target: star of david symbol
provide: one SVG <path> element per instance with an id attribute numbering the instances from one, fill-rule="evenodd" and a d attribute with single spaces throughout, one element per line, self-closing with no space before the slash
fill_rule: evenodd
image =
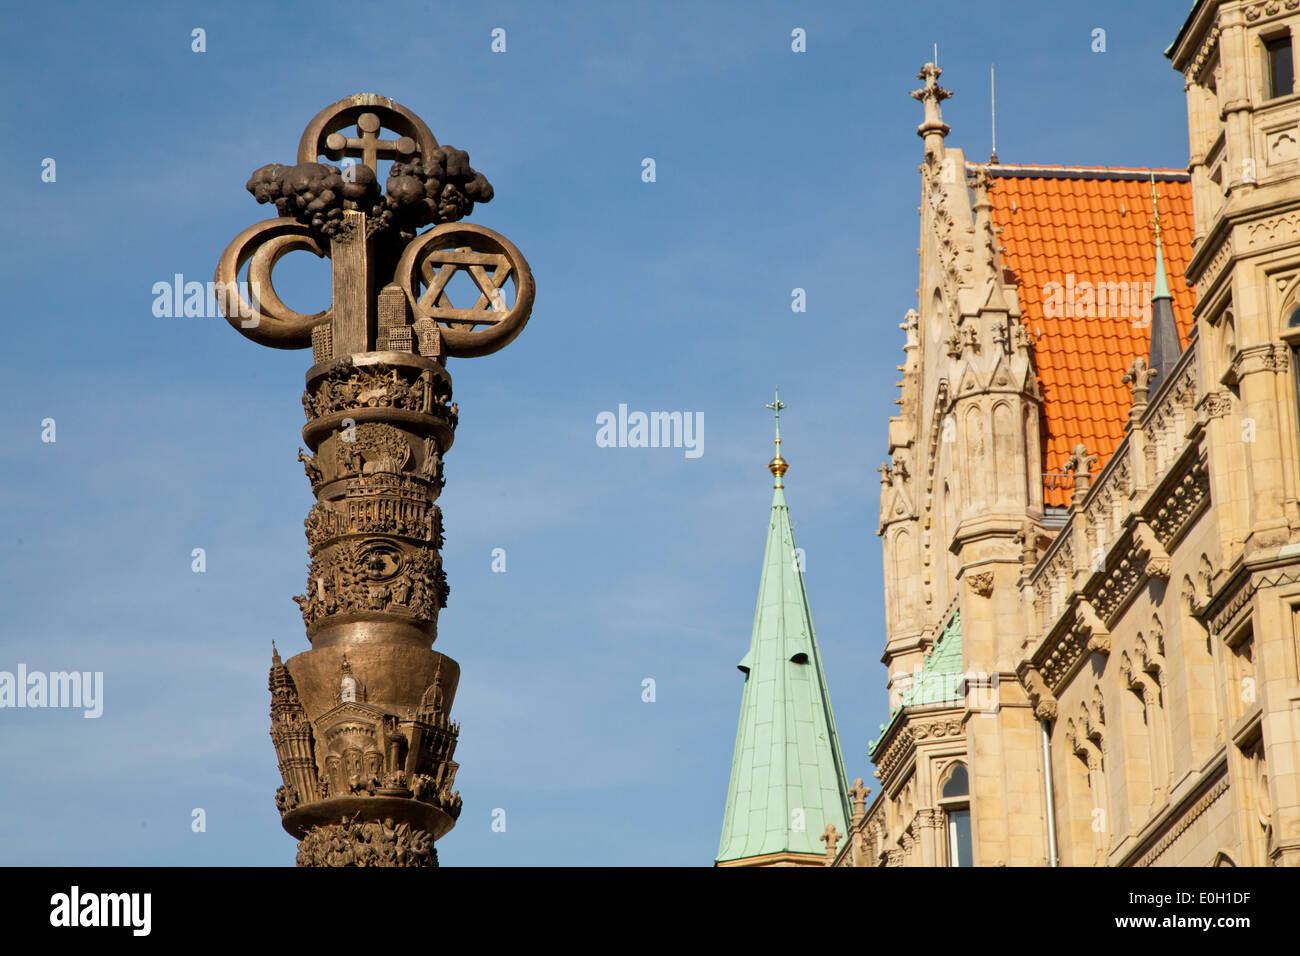
<path id="1" fill-rule="evenodd" d="M 478 252 L 467 246 L 429 252 L 420 265 L 421 275 L 427 288 L 417 301 L 423 315 L 449 325 L 469 326 L 498 324 L 509 310 L 501 290 L 512 273 L 512 265 L 506 254 Z M 466 271 L 480 292 L 477 300 L 470 308 L 456 308 L 445 292 L 448 284 L 458 271 Z"/>
<path id="2" fill-rule="evenodd" d="M 442 340 L 450 355 L 469 356 L 487 354 L 508 344 L 521 331 L 531 312 L 535 288 L 527 262 L 511 242 L 493 231 L 472 223 L 444 223 L 410 241 L 402 253 L 394 279 L 406 293 L 416 319 L 430 320 L 440 325 Z M 448 284 L 458 271 L 467 273 L 480 294 L 472 305 L 453 303 L 448 294 Z M 512 283 L 515 295 L 513 306 L 507 303 L 503 288 L 507 282 Z"/>

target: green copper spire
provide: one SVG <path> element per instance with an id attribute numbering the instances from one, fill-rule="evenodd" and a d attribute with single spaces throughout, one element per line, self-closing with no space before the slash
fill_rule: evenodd
<path id="1" fill-rule="evenodd" d="M 1171 374 L 1181 355 L 1182 349 L 1164 262 L 1162 244 L 1162 222 L 1158 205 L 1159 196 L 1156 190 L 1155 174 L 1151 173 L 1153 212 L 1151 224 L 1155 247 L 1155 272 L 1152 296 L 1150 303 L 1150 336 L 1147 367 L 1156 373 L 1157 385 L 1166 381 Z"/>
<path id="2" fill-rule="evenodd" d="M 1154 283 L 1152 299 L 1171 299 L 1163 255 L 1161 230 L 1162 222 L 1159 212 L 1154 172 L 1151 176 L 1151 186 L 1153 205 L 1153 217 L 1151 224 L 1154 236 L 1156 260 Z"/>
<path id="3" fill-rule="evenodd" d="M 831 704 L 783 489 L 783 477 L 789 467 L 780 454 L 779 413 L 785 406 L 778 397 L 766 406 L 777 415 L 777 453 L 768 466 L 776 480 L 751 643 L 739 666 L 745 678 L 722 834 L 716 862 L 721 863 L 777 854 L 825 855 L 826 844 L 820 839 L 829 823 L 844 835 L 850 814 L 847 783 Z"/>

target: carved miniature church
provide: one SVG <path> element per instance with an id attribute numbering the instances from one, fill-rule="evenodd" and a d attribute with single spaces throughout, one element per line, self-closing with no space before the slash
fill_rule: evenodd
<path id="1" fill-rule="evenodd" d="M 869 806 L 860 785 L 846 808 L 847 839 L 823 860 L 833 866 L 1117 866 L 1300 865 L 1300 148 L 1300 102 L 1292 65 L 1300 14 L 1293 3 L 1199 0 L 1165 53 L 1185 79 L 1190 149 L 1187 171 L 972 162 L 948 141 L 939 68 L 926 63 L 913 96 L 923 105 L 918 305 L 905 316 L 901 393 L 889 430 L 880 501 L 890 713 L 868 750 L 879 789 Z M 762 863 L 769 844 L 755 844 L 747 862 Z"/>

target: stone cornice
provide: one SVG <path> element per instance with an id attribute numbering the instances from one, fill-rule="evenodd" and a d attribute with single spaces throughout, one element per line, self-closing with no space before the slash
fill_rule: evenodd
<path id="1" fill-rule="evenodd" d="M 884 783 L 891 777 L 903 758 L 913 752 L 914 748 L 911 730 L 903 720 L 895 719 L 886 730 L 884 738 L 877 744 L 873 760 L 876 765 L 874 776 Z"/>
<path id="2" fill-rule="evenodd" d="M 983 513 L 960 521 L 952 537 L 964 545 L 992 538 L 1012 539 L 1022 531 L 1025 521 L 1025 512 L 1017 513 L 1009 512 L 995 513 Z M 1020 563 L 1017 559 L 1008 563 Z"/>
<path id="3" fill-rule="evenodd" d="M 887 791 L 897 790 L 894 785 L 903 779 L 903 773 L 912 763 L 918 742 L 943 738 L 960 738 L 963 733 L 961 712 L 947 704 L 937 708 L 916 708 L 914 712 L 909 708 L 895 718 L 882 739 L 883 751 L 878 743 L 875 775 Z M 942 716 L 931 717 L 932 713 Z"/>
<path id="4" fill-rule="evenodd" d="M 1101 567 L 1077 590 L 1070 589 L 1064 597 L 1060 613 L 1050 623 L 1028 660 L 1050 693 L 1058 695 L 1091 652 L 1109 653 L 1109 630 L 1122 615 L 1124 610 L 1149 579 L 1168 580 L 1171 571 L 1168 552 L 1209 504 L 1208 472 L 1197 442 L 1188 443 L 1170 471 L 1127 520 L 1125 529 L 1106 553 Z M 1060 533 L 1057 540 L 1072 533 L 1072 522 L 1078 518 L 1077 513 Z M 1056 552 L 1050 549 L 1039 564 L 1040 569 Z M 1065 579 L 1073 580 L 1073 561 Z M 1099 481 L 1090 491 L 1090 495 L 1103 485 Z"/>
<path id="5" fill-rule="evenodd" d="M 1209 298 L 1222 279 L 1231 275 L 1230 263 L 1233 259 L 1232 233 L 1224 229 L 1221 233 L 1222 239 L 1211 246 L 1208 242 L 1203 242 L 1197 253 L 1198 265 L 1201 270 L 1195 281 L 1197 304 Z M 1203 250 L 1213 250 L 1207 259 L 1200 258 Z"/>
<path id="6" fill-rule="evenodd" d="M 1050 633 L 1042 640 L 1030 659 L 1032 664 L 1041 675 L 1049 691 L 1056 695 L 1079 668 L 1086 657 L 1088 639 L 1074 629 L 1074 614 L 1072 606 L 1058 621 Z"/>
<path id="7" fill-rule="evenodd" d="M 1239 621 L 1246 616 L 1253 597 L 1259 589 L 1284 586 L 1300 582 L 1300 568 L 1297 564 L 1300 553 L 1286 558 L 1274 558 L 1268 561 L 1244 563 L 1237 568 L 1203 610 L 1202 615 L 1213 635 L 1224 636 L 1236 630 Z M 1273 563 L 1279 560 L 1286 562 L 1282 564 Z"/>
<path id="8" fill-rule="evenodd" d="M 1167 54 L 1170 58 L 1174 69 L 1196 78 L 1207 63 L 1211 61 L 1216 50 L 1220 31 L 1217 21 L 1215 4 L 1205 4 L 1192 11 Z"/>
<path id="9" fill-rule="evenodd" d="M 1149 524 L 1160 546 L 1166 551 L 1172 551 L 1182 535 L 1209 505 L 1210 493 L 1207 464 L 1197 444 L 1189 444 L 1180 458 L 1161 483 L 1150 493 L 1140 509 L 1142 515 Z"/>
<path id="10" fill-rule="evenodd" d="M 1212 634 L 1220 633 L 1237 618 L 1238 614 L 1248 603 L 1255 590 L 1251 586 L 1252 570 L 1246 563 L 1240 563 L 1212 597 L 1202 607 L 1193 607 L 1193 613 L 1203 619 Z"/>
<path id="11" fill-rule="evenodd" d="M 1196 284 L 1198 313 L 1225 277 L 1230 277 L 1233 271 L 1227 267 L 1230 260 L 1264 251 L 1284 242 L 1292 242 L 1300 232 L 1300 215 L 1293 190 L 1289 185 L 1266 183 L 1251 190 L 1249 205 L 1229 199 L 1212 222 L 1207 233 L 1194 250 L 1184 274 L 1187 281 Z"/>
<path id="12" fill-rule="evenodd" d="M 960 715 L 956 715 L 933 720 L 917 721 L 912 725 L 913 739 L 919 741 L 933 738 L 954 737 L 962 736 L 962 719 Z"/>
<path id="13" fill-rule="evenodd" d="M 1199 284 L 1202 278 L 1209 269 L 1211 262 L 1222 248 L 1229 243 L 1232 232 L 1232 221 L 1226 216 L 1221 214 L 1212 221 L 1208 231 L 1193 251 L 1184 274 L 1185 279 L 1189 282 Z M 1198 290 L 1197 303 L 1199 308 L 1201 297 Z"/>
<path id="14" fill-rule="evenodd" d="M 1295 13 L 1300 7 L 1300 0 L 1260 0 L 1260 2 L 1250 3 L 1241 8 L 1245 22 L 1252 26 L 1289 14 Z"/>
<path id="15" fill-rule="evenodd" d="M 733 867 L 794 866 L 815 866 L 820 867 L 826 865 L 826 856 L 822 854 L 812 854 L 784 851 L 764 855 L 717 862 L 713 865 L 720 868 Z"/>
<path id="16" fill-rule="evenodd" d="M 1200 781 L 1180 800 L 1148 823 L 1143 829 L 1134 848 L 1120 861 L 1120 865 L 1149 867 L 1175 843 L 1197 819 L 1201 816 L 1229 789 L 1226 750 L 1221 748 L 1211 760 Z"/>
<path id="17" fill-rule="evenodd" d="M 1224 211 L 1224 218 L 1231 221 L 1235 248 L 1239 257 L 1293 242 L 1300 233 L 1300 215 L 1292 188 L 1280 189 L 1279 184 L 1269 183 L 1258 187 L 1252 192 L 1250 208 L 1239 213 L 1229 209 Z"/>

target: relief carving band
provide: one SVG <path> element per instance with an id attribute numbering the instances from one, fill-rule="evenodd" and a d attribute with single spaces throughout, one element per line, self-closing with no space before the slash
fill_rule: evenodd
<path id="1" fill-rule="evenodd" d="M 459 220 L 493 198 L 493 188 L 461 150 L 439 144 L 420 117 L 386 97 L 360 93 L 329 106 L 310 121 L 299 143 L 296 163 L 261 166 L 247 183 L 248 192 L 280 214 L 242 231 L 220 256 L 215 281 L 250 295 L 221 300 L 224 316 L 241 334 L 267 347 L 313 350 L 302 401 L 307 422 L 298 456 L 316 499 L 304 522 L 310 561 L 304 593 L 296 596 L 312 648 L 283 662 L 274 647 L 270 677 L 272 739 L 282 780 L 274 799 L 285 829 L 299 840 L 299 866 L 437 866 L 434 842 L 450 830 L 461 812 L 454 755 L 460 727 L 449 719 L 460 672 L 456 662 L 431 648 L 449 591 L 442 562 L 443 518 L 437 502 L 458 419 L 446 359 L 491 354 L 513 341 L 531 316 L 535 283 L 519 249 L 495 231 Z M 325 311 L 309 315 L 291 310 L 275 293 L 271 274 L 283 255 L 302 250 L 331 259 L 333 300 Z M 451 301 L 448 283 L 460 272 L 478 289 L 476 301 Z M 393 161 L 381 190 L 378 161 Z M 320 160 L 360 160 L 338 167 Z"/>
<path id="2" fill-rule="evenodd" d="M 305 392 L 303 398 L 304 409 L 309 420 L 331 413 L 377 407 L 397 408 L 429 414 L 448 423 L 453 430 L 458 416 L 458 407 L 450 401 L 450 381 L 446 382 L 446 390 L 435 395 L 432 375 L 425 371 L 390 368 L 383 365 L 355 368 L 342 361 L 337 364 L 317 383 L 315 393 Z"/>
<path id="3" fill-rule="evenodd" d="M 296 863 L 300 866 L 432 867 L 438 865 L 433 839 L 426 831 L 412 829 L 405 823 L 395 825 L 391 819 L 378 823 L 362 823 L 345 819 L 341 823 L 316 828 L 300 843 Z"/>
<path id="4" fill-rule="evenodd" d="M 314 626 L 321 618 L 332 615 L 380 612 L 408 616 L 419 624 L 436 625 L 438 610 L 445 606 L 449 591 L 439 554 L 431 548 L 408 549 L 385 539 L 366 539 L 359 543 L 341 542 L 320 558 L 313 559 L 310 568 L 308 593 L 294 598 L 301 610 L 310 637 Z"/>

